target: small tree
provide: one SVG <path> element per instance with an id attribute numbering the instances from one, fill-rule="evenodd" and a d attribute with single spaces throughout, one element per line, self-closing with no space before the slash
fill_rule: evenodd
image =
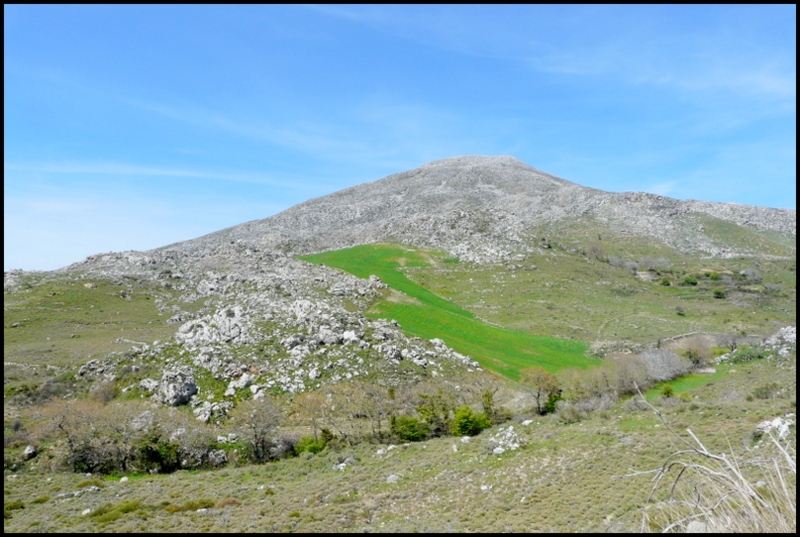
<path id="1" fill-rule="evenodd" d="M 474 436 L 478 434 L 484 429 L 489 427 L 491 423 L 488 417 L 483 413 L 476 413 L 467 405 L 462 405 L 456 409 L 452 424 L 451 433 L 457 436 Z"/>
<path id="2" fill-rule="evenodd" d="M 520 375 L 520 381 L 529 393 L 535 398 L 537 406 L 537 413 L 542 414 L 545 410 L 543 406 L 552 396 L 557 395 L 560 391 L 561 386 L 557 378 L 540 366 L 535 366 L 521 370 Z"/>
<path id="3" fill-rule="evenodd" d="M 418 394 L 423 402 L 415 408 L 422 419 L 427 423 L 430 430 L 430 434 L 435 437 L 445 435 L 450 430 L 451 420 L 450 414 L 453 406 L 452 399 L 439 390 L 433 395 L 424 394 Z"/>
<path id="4" fill-rule="evenodd" d="M 257 400 L 252 399 L 240 403 L 232 413 L 231 417 L 240 433 L 248 443 L 253 461 L 257 463 L 266 462 L 270 457 L 270 451 L 271 435 L 280 423 L 282 415 L 277 406 L 269 398 L 265 397 Z"/>

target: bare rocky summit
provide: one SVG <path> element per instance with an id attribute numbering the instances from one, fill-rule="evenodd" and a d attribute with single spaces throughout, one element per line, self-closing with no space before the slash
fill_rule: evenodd
<path id="1" fill-rule="evenodd" d="M 679 200 L 641 192 L 611 193 L 581 186 L 538 170 L 512 157 L 465 156 L 434 161 L 418 168 L 307 201 L 267 219 L 249 222 L 193 240 L 167 246 L 162 250 L 195 253 L 208 252 L 231 242 L 292 254 L 306 254 L 382 241 L 393 241 L 441 249 L 467 260 L 482 262 L 498 261 L 529 246 L 531 229 L 545 224 L 589 218 L 614 230 L 655 238 L 674 248 L 712 255 L 745 255 L 752 252 L 734 251 L 731 246 L 707 234 L 698 217 L 710 217 L 752 229 L 794 235 L 796 231 L 796 211 L 734 204 Z"/>

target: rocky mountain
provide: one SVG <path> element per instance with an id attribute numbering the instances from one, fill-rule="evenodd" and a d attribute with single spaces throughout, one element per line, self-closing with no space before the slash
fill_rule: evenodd
<path id="1" fill-rule="evenodd" d="M 294 254 L 312 253 L 381 241 L 392 241 L 440 249 L 470 261 L 489 262 L 502 260 L 513 253 L 529 249 L 532 241 L 531 231 L 542 225 L 586 219 L 612 230 L 656 239 L 673 248 L 711 255 L 745 255 L 754 253 L 706 232 L 704 220 L 721 221 L 751 230 L 774 232 L 793 236 L 796 232 L 796 211 L 734 204 L 679 200 L 641 192 L 611 193 L 581 186 L 538 170 L 512 157 L 465 156 L 434 161 L 418 168 L 307 201 L 267 219 L 249 222 L 193 240 L 167 246 L 161 250 L 205 254 L 232 242 L 264 249 Z"/>
<path id="2" fill-rule="evenodd" d="M 796 211 L 729 204 L 679 200 L 643 193 L 609 193 L 587 188 L 540 171 L 511 157 L 468 156 L 439 160 L 416 169 L 308 201 L 269 218 L 243 224 L 195 239 L 149 251 L 99 254 L 55 272 L 32 276 L 16 272 L 5 274 L 6 297 L 55 281 L 81 282 L 76 292 L 92 294 L 93 282 L 103 280 L 121 288 L 119 295 L 125 299 L 138 292 L 155 298 L 159 313 L 175 331 L 167 340 L 136 344 L 131 351 L 93 359 L 80 370 L 85 378 L 114 378 L 122 367 L 140 367 L 157 362 L 162 366 L 134 387 L 172 405 L 191 400 L 203 420 L 227 408 L 225 400 L 243 389 L 256 394 L 271 389 L 296 392 L 349 379 L 379 376 L 390 384 L 412 376 L 441 376 L 479 371 L 479 364 L 440 341 L 406 337 L 396 322 L 366 316 L 371 304 L 390 293 L 380 278 L 360 279 L 336 269 L 302 262 L 293 256 L 383 241 L 437 249 L 464 260 L 482 263 L 502 262 L 538 248 L 540 226 L 590 222 L 601 229 L 653 239 L 676 249 L 720 256 L 759 254 L 735 239 L 743 233 L 765 233 L 794 240 Z M 198 396 L 194 379 L 198 378 L 215 378 Z M 6 322 L 20 331 L 33 322 L 21 315 L 22 322 Z M 14 353 L 6 349 L 6 359 L 14 363 Z M 64 307 L 63 316 L 75 316 Z"/>

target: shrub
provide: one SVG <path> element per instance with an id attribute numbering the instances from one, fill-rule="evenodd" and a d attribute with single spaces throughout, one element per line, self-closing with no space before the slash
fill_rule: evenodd
<path id="1" fill-rule="evenodd" d="M 488 428 L 492 424 L 485 413 L 476 413 L 467 405 L 462 405 L 456 409 L 451 429 L 452 433 L 457 436 L 474 436 L 478 434 L 484 429 Z"/>
<path id="2" fill-rule="evenodd" d="M 196 511 L 199 509 L 205 509 L 209 508 L 214 507 L 215 503 L 212 499 L 200 499 L 196 500 L 190 501 L 184 504 L 183 509 L 187 511 Z"/>
<path id="3" fill-rule="evenodd" d="M 670 281 L 669 277 L 664 276 L 660 281 L 660 284 L 663 286 L 670 286 Z"/>
<path id="4" fill-rule="evenodd" d="M 713 291 L 714 297 L 715 298 L 719 299 L 723 299 L 727 296 L 725 290 L 720 288 L 721 289 L 716 289 Z"/>
<path id="5" fill-rule="evenodd" d="M 698 282 L 696 277 L 692 275 L 685 276 L 682 282 L 685 286 L 686 285 L 696 286 Z"/>
<path id="6" fill-rule="evenodd" d="M 656 412 L 665 426 L 681 445 L 680 450 L 670 455 L 655 473 L 654 483 L 645 504 L 640 531 L 654 530 L 664 533 L 678 532 L 796 533 L 796 448 L 792 442 L 783 443 L 770 434 L 769 441 L 754 460 L 738 460 L 734 453 L 716 453 L 709 450 L 692 431 L 687 429 L 688 437 L 679 436 L 664 419 L 662 412 L 649 405 Z M 630 475 L 642 475 L 638 472 Z"/>
<path id="7" fill-rule="evenodd" d="M 299 455 L 304 452 L 307 452 L 315 454 L 320 452 L 325 449 L 326 443 L 321 440 L 315 440 L 313 436 L 304 436 L 298 440 L 294 447 L 295 452 Z"/>
<path id="8" fill-rule="evenodd" d="M 674 394 L 674 390 L 672 386 L 668 384 L 666 384 L 662 387 L 661 392 L 661 396 L 667 398 L 671 398 Z"/>
<path id="9" fill-rule="evenodd" d="M 520 381 L 526 390 L 535 398 L 537 406 L 537 413 L 543 414 L 547 412 L 547 406 L 545 403 L 550 402 L 555 397 L 560 396 L 561 390 L 561 385 L 557 377 L 540 366 L 535 366 L 520 370 Z"/>
<path id="10" fill-rule="evenodd" d="M 427 424 L 416 418 L 407 416 L 392 416 L 390 419 L 390 430 L 393 435 L 404 441 L 411 442 L 424 440 L 430 432 Z"/>
<path id="11" fill-rule="evenodd" d="M 428 434 L 434 437 L 443 436 L 450 432 L 451 426 L 451 417 L 450 415 L 453 405 L 451 397 L 439 390 L 434 394 L 426 394 L 420 393 L 419 396 L 423 402 L 415 407 L 422 420 L 427 424 L 429 430 Z"/>
<path id="12" fill-rule="evenodd" d="M 689 360 L 663 348 L 662 349 L 650 350 L 644 352 L 639 355 L 645 362 L 647 370 L 647 375 L 656 382 L 672 380 L 674 378 L 686 372 L 690 366 Z"/>
<path id="13" fill-rule="evenodd" d="M 556 416 L 558 422 L 562 424 L 571 424 L 576 423 L 582 420 L 585 416 L 584 412 L 580 411 L 579 409 L 572 405 L 564 405 L 558 412 Z"/>
<path id="14" fill-rule="evenodd" d="M 753 398 L 758 399 L 764 400 L 773 398 L 779 390 L 780 386 L 776 383 L 769 383 L 758 387 L 753 390 L 752 394 Z"/>

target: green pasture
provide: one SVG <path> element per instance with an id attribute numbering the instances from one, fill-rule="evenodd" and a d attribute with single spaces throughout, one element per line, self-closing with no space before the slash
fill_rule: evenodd
<path id="1" fill-rule="evenodd" d="M 660 396 L 665 385 L 669 385 L 673 388 L 673 392 L 676 396 L 682 392 L 687 392 L 721 379 L 726 376 L 730 369 L 730 366 L 726 364 L 715 365 L 716 372 L 712 373 L 694 373 L 681 376 L 669 381 L 658 383 L 648 390 L 645 395 L 647 400 L 652 400 Z"/>
<path id="2" fill-rule="evenodd" d="M 404 268 L 417 268 L 445 262 L 442 254 L 394 245 L 376 244 L 301 257 L 305 260 L 341 269 L 361 278 L 377 275 L 394 290 L 404 293 L 408 298 L 399 298 L 389 293 L 369 311 L 370 316 L 397 320 L 408 335 L 429 339 L 440 338 L 457 351 L 469 355 L 486 367 L 514 379 L 519 378 L 519 369 L 537 365 L 552 371 L 567 367 L 586 367 L 600 362 L 586 357 L 587 344 L 583 342 L 535 335 L 490 324 L 477 318 L 473 314 L 407 278 L 403 272 Z"/>

